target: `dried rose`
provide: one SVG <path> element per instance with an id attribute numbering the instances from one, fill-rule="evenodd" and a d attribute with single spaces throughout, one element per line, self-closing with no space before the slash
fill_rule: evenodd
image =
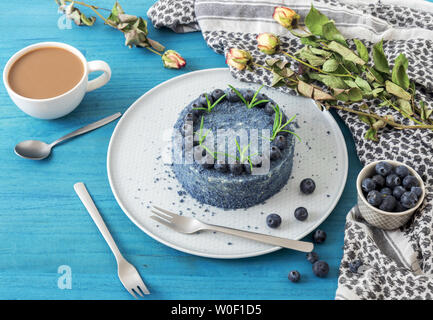
<path id="1" fill-rule="evenodd" d="M 251 54 L 247 51 L 235 48 L 231 48 L 227 54 L 226 57 L 226 64 L 230 66 L 239 70 L 244 70 L 244 69 L 249 67 L 249 64 L 252 58 Z"/>
<path id="2" fill-rule="evenodd" d="M 185 60 L 180 54 L 173 50 L 166 50 L 162 56 L 162 59 L 164 67 L 174 69 L 179 69 L 185 66 L 186 65 L 186 61 Z"/>
<path id="3" fill-rule="evenodd" d="M 262 52 L 266 54 L 270 54 L 270 55 L 275 53 L 277 48 L 278 48 L 280 42 L 278 36 L 272 33 L 269 33 L 265 32 L 267 33 L 262 33 L 258 35 L 256 39 L 258 44 L 258 49 Z"/>
<path id="4" fill-rule="evenodd" d="M 287 7 L 279 6 L 280 7 L 275 7 L 273 15 L 273 19 L 278 22 L 281 26 L 290 30 L 297 27 L 300 16 L 293 10 Z"/>

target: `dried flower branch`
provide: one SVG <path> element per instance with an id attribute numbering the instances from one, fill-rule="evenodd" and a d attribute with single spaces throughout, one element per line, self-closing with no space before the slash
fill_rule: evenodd
<path id="1" fill-rule="evenodd" d="M 108 25 L 122 32 L 125 37 L 125 45 L 129 47 L 143 47 L 160 56 L 162 60 L 164 67 L 168 68 L 177 69 L 183 68 L 186 64 L 186 62 L 179 53 L 173 50 L 168 50 L 164 52 L 165 47 L 156 41 L 149 38 L 148 36 L 147 21 L 141 17 L 133 15 L 126 14 L 120 5 L 117 0 L 111 10 L 102 8 L 79 1 L 65 0 L 54 0 L 58 5 L 60 10 L 65 14 L 67 18 L 72 20 L 78 25 L 92 26 L 96 22 L 96 17 L 87 17 L 74 6 L 76 4 L 89 8 L 94 12 Z M 111 12 L 108 18 L 104 18 L 98 10 L 106 10 Z"/>

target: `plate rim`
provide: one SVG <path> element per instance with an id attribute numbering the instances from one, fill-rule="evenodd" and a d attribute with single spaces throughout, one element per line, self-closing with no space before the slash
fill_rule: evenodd
<path id="1" fill-rule="evenodd" d="M 220 71 L 226 70 L 230 72 L 229 68 L 210 68 L 190 72 L 171 78 L 155 86 L 143 94 L 130 105 L 117 123 L 111 135 L 107 152 L 107 172 L 110 188 L 114 196 L 117 203 L 120 207 L 125 215 L 142 231 L 155 240 L 173 249 L 186 253 L 202 257 L 222 259 L 234 259 L 254 257 L 264 255 L 282 249 L 282 247 L 277 246 L 273 246 L 267 249 L 257 251 L 253 253 L 237 254 L 209 254 L 204 252 L 187 249 L 165 240 L 143 227 L 125 207 L 115 189 L 112 174 L 110 168 L 110 154 L 111 156 L 115 137 L 118 132 L 121 125 L 125 120 L 127 113 L 132 111 L 144 97 L 152 93 L 160 87 L 182 78 L 190 76 L 192 74 Z M 323 110 L 325 116 L 330 118 L 331 122 L 336 128 L 336 132 L 338 136 L 344 143 L 343 153 L 344 167 L 344 182 L 341 186 L 335 199 L 332 203 L 328 212 L 310 229 L 314 230 L 323 223 L 323 222 L 332 212 L 338 204 L 347 182 L 348 170 L 348 152 L 345 140 L 341 130 L 336 121 L 329 111 Z M 298 241 L 313 231 L 310 230 L 293 239 Z"/>

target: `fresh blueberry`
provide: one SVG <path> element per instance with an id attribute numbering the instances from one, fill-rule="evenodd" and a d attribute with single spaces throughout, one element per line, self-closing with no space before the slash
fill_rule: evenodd
<path id="1" fill-rule="evenodd" d="M 263 157 L 260 155 L 255 155 L 250 157 L 250 160 L 252 164 L 253 168 L 258 168 L 262 166 L 263 161 Z"/>
<path id="2" fill-rule="evenodd" d="M 376 173 L 377 173 L 383 176 L 386 176 L 390 174 L 393 168 L 392 165 L 384 161 L 382 161 L 377 164 L 376 163 L 375 169 Z"/>
<path id="3" fill-rule="evenodd" d="M 294 214 L 295 218 L 300 221 L 304 221 L 306 220 L 308 216 L 308 212 L 306 208 L 302 207 L 299 207 L 295 209 Z"/>
<path id="4" fill-rule="evenodd" d="M 251 168 L 252 166 L 248 160 L 246 160 L 243 164 L 244 170 L 247 174 L 251 174 L 252 172 L 252 168 Z"/>
<path id="5" fill-rule="evenodd" d="M 282 155 L 280 150 L 279 148 L 275 146 L 271 146 L 270 153 L 270 159 L 272 160 L 276 160 L 280 158 L 281 158 Z"/>
<path id="6" fill-rule="evenodd" d="M 374 181 L 370 178 L 366 178 L 362 180 L 361 185 L 362 190 L 367 193 L 371 191 L 376 189 L 376 185 Z"/>
<path id="7" fill-rule="evenodd" d="M 313 242 L 319 244 L 325 242 L 327 235 L 325 231 L 318 229 L 313 233 Z"/>
<path id="8" fill-rule="evenodd" d="M 314 263 L 312 267 L 313 271 L 313 273 L 317 276 L 322 278 L 327 276 L 326 275 L 329 273 L 329 265 L 325 261 L 319 260 Z"/>
<path id="9" fill-rule="evenodd" d="M 404 208 L 400 201 L 397 201 L 396 205 L 394 209 L 394 212 L 402 212 L 408 210 L 405 207 Z"/>
<path id="10" fill-rule="evenodd" d="M 236 92 L 231 89 L 229 89 L 227 95 L 227 99 L 231 102 L 237 102 L 241 101 L 240 97 L 238 96 Z"/>
<path id="11" fill-rule="evenodd" d="M 401 183 L 401 179 L 397 174 L 391 173 L 393 174 L 389 174 L 386 178 L 386 185 L 391 188 L 395 188 L 395 187 L 400 185 Z"/>
<path id="12" fill-rule="evenodd" d="M 270 214 L 266 217 L 266 221 L 267 225 L 271 228 L 275 228 L 279 227 L 282 221 L 281 217 L 277 214 L 273 213 L 271 214 Z"/>
<path id="13" fill-rule="evenodd" d="M 415 193 L 419 199 L 422 195 L 422 189 L 421 187 L 417 187 L 413 186 L 414 187 L 411 187 L 410 191 Z"/>
<path id="14" fill-rule="evenodd" d="M 349 270 L 353 273 L 357 273 L 359 268 L 360 267 L 361 267 L 363 263 L 359 260 L 356 260 L 349 263 Z"/>
<path id="15" fill-rule="evenodd" d="M 217 159 L 214 165 L 214 169 L 220 172 L 227 172 L 228 170 L 228 165 L 225 160 L 226 159 Z"/>
<path id="16" fill-rule="evenodd" d="M 380 190 L 380 194 L 381 193 L 386 196 L 391 195 L 392 195 L 392 189 L 387 187 L 383 188 Z"/>
<path id="17" fill-rule="evenodd" d="M 225 94 L 223 90 L 219 89 L 214 89 L 216 90 L 212 91 L 211 95 L 213 99 L 213 101 L 216 101 L 217 100 Z"/>
<path id="18" fill-rule="evenodd" d="M 200 105 L 197 103 L 193 103 L 191 106 L 191 111 L 196 119 L 200 117 L 200 116 L 206 111 L 198 108 L 202 108 L 205 106 Z M 207 105 L 206 106 L 207 108 Z"/>
<path id="19" fill-rule="evenodd" d="M 282 150 L 287 147 L 287 141 L 285 136 L 278 134 L 280 135 L 277 135 L 274 141 L 275 146 Z"/>
<path id="20" fill-rule="evenodd" d="M 394 196 L 390 195 L 384 198 L 380 206 L 379 205 L 379 209 L 384 211 L 391 212 L 393 211 L 397 203 L 397 201 Z"/>
<path id="21" fill-rule="evenodd" d="M 211 105 L 213 104 L 213 100 L 212 95 L 206 94 L 208 93 L 204 93 L 200 95 L 198 99 L 199 104 L 205 107 L 208 107 L 208 100 Z"/>
<path id="22" fill-rule="evenodd" d="M 383 200 L 384 196 L 383 194 L 376 190 L 373 190 L 368 193 L 367 198 L 368 203 L 375 207 L 379 207 Z"/>
<path id="23" fill-rule="evenodd" d="M 299 272 L 295 270 L 291 271 L 290 271 L 288 275 L 288 279 L 292 282 L 298 282 L 300 280 L 301 276 Z"/>
<path id="24" fill-rule="evenodd" d="M 409 173 L 409 171 L 407 167 L 402 165 L 398 165 L 400 166 L 395 167 L 394 172 L 402 179 L 408 175 Z"/>
<path id="25" fill-rule="evenodd" d="M 309 194 L 313 193 L 316 187 L 314 180 L 310 178 L 306 178 L 302 180 L 300 184 L 300 188 L 301 192 L 305 194 Z"/>
<path id="26" fill-rule="evenodd" d="M 247 89 L 249 90 L 246 90 L 245 94 L 243 94 L 244 99 L 247 101 L 251 101 L 255 93 L 253 90 Z"/>
<path id="27" fill-rule="evenodd" d="M 404 178 L 402 183 L 404 188 L 405 187 L 408 191 L 409 190 L 413 187 L 417 187 L 419 186 L 419 182 L 418 179 L 411 175 L 409 175 Z"/>
<path id="28" fill-rule="evenodd" d="M 181 132 L 183 136 L 192 136 L 193 134 L 193 128 L 192 124 L 188 123 L 184 123 L 181 128 Z"/>
<path id="29" fill-rule="evenodd" d="M 265 113 L 270 114 L 268 115 L 273 115 L 275 113 L 274 106 L 275 108 L 274 103 L 270 102 L 267 102 L 264 108 Z"/>
<path id="30" fill-rule="evenodd" d="M 375 182 L 376 186 L 376 187 L 381 188 L 385 186 L 385 178 L 382 176 L 378 174 L 379 175 L 374 175 L 371 179 Z"/>
<path id="31" fill-rule="evenodd" d="M 188 112 L 185 116 L 184 121 L 187 122 L 191 122 L 191 123 L 195 121 L 195 116 L 193 112 Z"/>
<path id="32" fill-rule="evenodd" d="M 268 100 L 268 101 L 265 101 L 260 103 L 255 106 L 257 108 L 264 108 L 269 101 L 270 100 L 269 99 L 265 94 L 259 93 L 256 97 L 256 101 Z"/>
<path id="33" fill-rule="evenodd" d="M 317 261 L 318 261 L 319 257 L 317 253 L 315 252 L 308 252 L 306 256 L 308 261 L 313 264 L 314 263 Z"/>
<path id="34" fill-rule="evenodd" d="M 415 207 L 416 203 L 418 202 L 418 198 L 416 194 L 414 192 L 410 191 L 403 193 L 403 195 L 401 197 L 401 202 L 402 206 L 408 209 Z"/>
<path id="35" fill-rule="evenodd" d="M 406 189 L 401 186 L 396 186 L 393 190 L 392 196 L 393 195 L 396 199 L 400 199 L 403 193 L 406 192 Z"/>
<path id="36" fill-rule="evenodd" d="M 242 174 L 244 167 L 243 165 L 237 162 L 229 164 L 229 168 L 230 172 L 234 175 L 238 175 Z"/>

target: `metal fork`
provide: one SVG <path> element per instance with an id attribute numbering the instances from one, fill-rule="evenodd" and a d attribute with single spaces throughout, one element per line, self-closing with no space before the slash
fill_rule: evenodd
<path id="1" fill-rule="evenodd" d="M 209 230 L 216 231 L 249 239 L 269 244 L 304 252 L 311 252 L 315 246 L 312 243 L 303 241 L 293 240 L 246 231 L 204 223 L 197 219 L 192 217 L 181 216 L 153 205 L 151 211 L 157 216 L 149 216 L 154 220 L 181 233 L 191 234 L 203 230 Z"/>
<path id="2" fill-rule="evenodd" d="M 118 268 L 118 276 L 121 282 L 126 289 L 133 297 L 137 299 L 136 293 L 143 298 L 143 294 L 150 294 L 147 288 L 135 267 L 126 260 L 120 252 L 117 246 L 101 216 L 92 199 L 85 186 L 82 182 L 74 184 L 74 189 L 101 233 L 112 251 L 116 259 Z"/>

